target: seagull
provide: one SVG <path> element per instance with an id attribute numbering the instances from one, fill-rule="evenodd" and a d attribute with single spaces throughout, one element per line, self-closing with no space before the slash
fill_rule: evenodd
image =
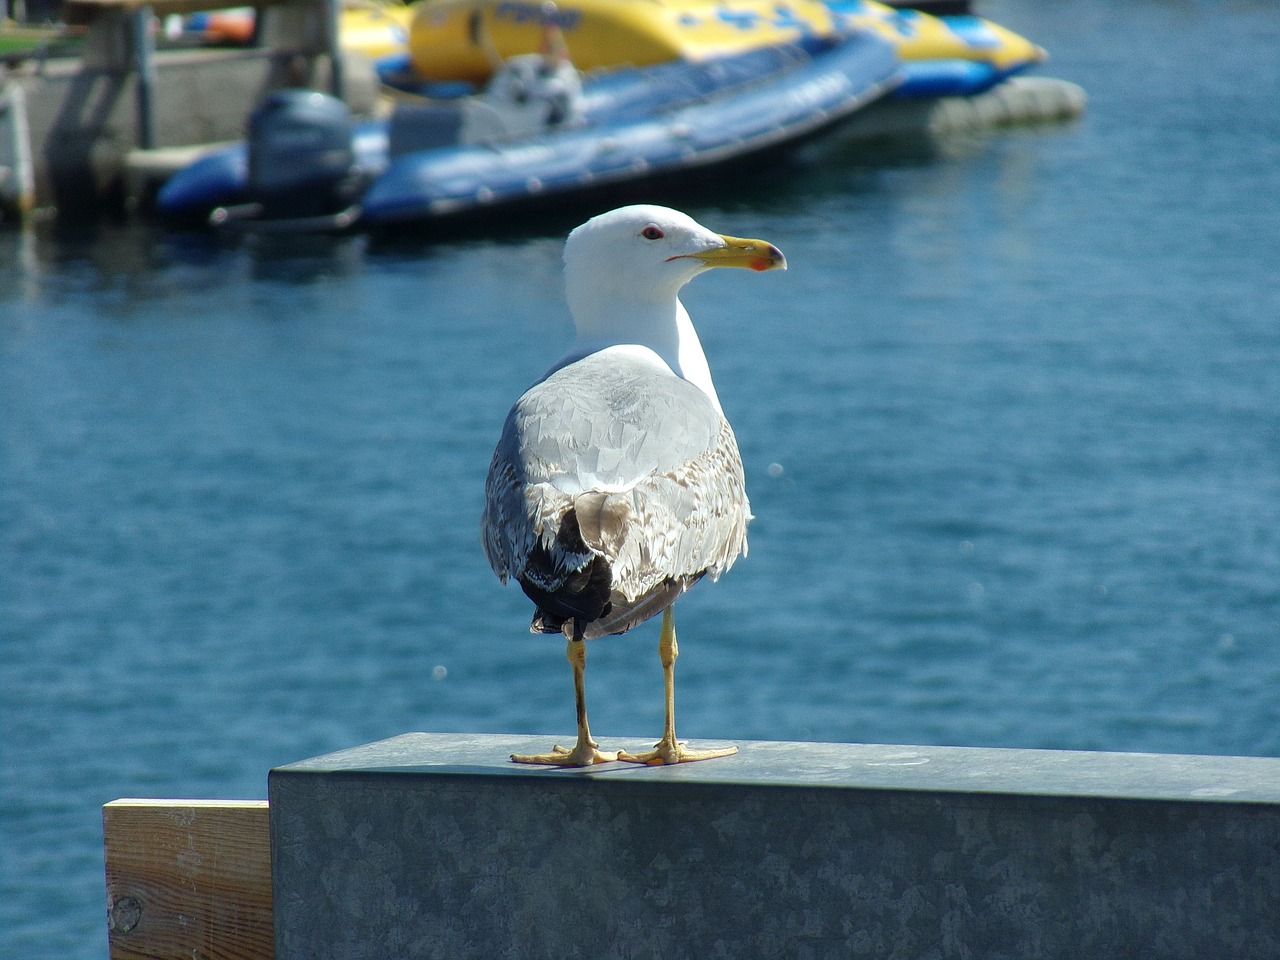
<path id="1" fill-rule="evenodd" d="M 486 558 L 503 584 L 513 577 L 536 606 L 531 632 L 564 634 L 576 694 L 577 742 L 572 749 L 556 746 L 548 754 L 511 756 L 514 762 L 581 767 L 617 760 L 654 765 L 694 761 L 734 754 L 736 747 L 695 750 L 675 738 L 674 667 L 678 653 L 672 604 L 703 576 L 715 580 L 746 552 L 746 528 L 751 516 L 737 442 L 718 400 L 702 345 L 678 293 L 694 276 L 716 267 L 743 267 L 758 271 L 787 268 L 783 254 L 769 242 L 718 235 L 679 211 L 649 204 L 618 208 L 589 220 L 569 233 L 564 252 L 566 297 L 578 337 L 570 351 L 516 401 L 505 422 L 488 471 L 481 531 Z M 587 640 L 623 633 L 659 613 L 663 614 L 659 645 L 666 697 L 664 735 L 652 751 L 636 754 L 601 750 L 588 729 L 584 680 Z"/>

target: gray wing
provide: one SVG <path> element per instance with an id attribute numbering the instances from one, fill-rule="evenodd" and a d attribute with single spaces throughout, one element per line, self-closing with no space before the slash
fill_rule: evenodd
<path id="1" fill-rule="evenodd" d="M 600 555 L 612 568 L 612 593 L 619 604 L 631 607 L 672 581 L 681 588 L 705 574 L 717 578 L 746 548 L 746 527 L 750 514 L 740 458 L 731 427 L 701 391 L 691 384 L 640 361 L 594 354 L 556 371 L 523 395 L 509 414 L 489 471 L 482 534 L 486 556 L 500 578 L 525 576 L 527 560 L 537 544 L 552 555 L 553 571 L 541 574 L 544 581 L 570 575 Z M 581 538 L 559 536 L 571 511 Z M 661 603 L 632 623 L 658 612 L 667 603 Z M 541 581 L 540 588 L 554 590 L 555 584 Z"/>

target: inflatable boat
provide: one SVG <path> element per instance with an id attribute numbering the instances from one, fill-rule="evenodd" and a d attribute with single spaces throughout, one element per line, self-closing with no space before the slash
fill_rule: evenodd
<path id="1" fill-rule="evenodd" d="M 372 227 L 437 219 L 577 194 L 609 192 L 646 179 L 675 178 L 794 144 L 842 120 L 900 83 L 900 61 L 892 46 L 868 31 L 802 39 L 695 62 L 677 60 L 650 66 L 580 74 L 568 61 L 551 53 L 510 56 L 479 96 L 400 103 L 387 120 L 353 125 L 341 101 L 313 91 L 278 91 L 250 118 L 248 142 L 209 154 L 172 177 L 159 191 L 155 205 L 162 217 L 281 229 Z"/>
<path id="2" fill-rule="evenodd" d="M 871 31 L 893 46 L 903 64 L 904 81 L 894 95 L 909 98 L 974 95 L 1045 59 L 1045 52 L 1032 42 L 991 21 L 973 15 L 938 16 L 868 0 L 562 0 L 551 13 L 575 64 L 585 71 L 623 66 L 644 66 L 678 59 L 695 62 L 741 53 L 751 48 L 832 36 L 854 30 Z M 407 48 L 402 51 L 398 75 L 426 82 L 483 82 L 499 59 L 538 51 L 547 12 L 542 0 L 421 0 L 409 8 Z"/>
<path id="3" fill-rule="evenodd" d="M 559 30 L 572 60 L 584 72 L 623 66 L 644 67 L 679 59 L 696 63 L 728 56 L 756 48 L 836 35 L 840 31 L 833 13 L 819 0 L 561 0 L 551 10 L 543 0 L 419 0 L 409 30 L 409 54 L 415 76 L 430 81 L 481 81 L 490 74 L 495 57 L 503 59 L 539 50 L 548 15 Z"/>
<path id="4" fill-rule="evenodd" d="M 994 22 L 972 15 L 933 16 L 917 10 L 895 8 L 870 0 L 826 0 L 826 5 L 842 27 L 872 31 L 894 46 L 903 63 L 904 81 L 892 94 L 899 99 L 920 99 L 950 96 L 971 96 L 985 92 L 1007 79 L 1044 61 L 1048 55 L 1039 46 Z"/>

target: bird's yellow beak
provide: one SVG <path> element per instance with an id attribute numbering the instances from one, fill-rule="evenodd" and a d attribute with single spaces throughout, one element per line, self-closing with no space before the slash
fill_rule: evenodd
<path id="1" fill-rule="evenodd" d="M 740 267 L 760 271 L 775 269 L 785 270 L 787 266 L 785 257 L 777 247 L 766 241 L 755 239 L 745 239 L 726 236 L 720 236 L 726 246 L 711 249 L 689 256 L 711 267 Z"/>

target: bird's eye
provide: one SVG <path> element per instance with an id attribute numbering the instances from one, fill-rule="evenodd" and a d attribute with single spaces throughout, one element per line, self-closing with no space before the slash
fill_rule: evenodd
<path id="1" fill-rule="evenodd" d="M 665 235 L 663 231 L 657 226 L 651 224 L 645 228 L 641 233 L 642 237 L 648 240 L 657 240 L 662 239 Z"/>

